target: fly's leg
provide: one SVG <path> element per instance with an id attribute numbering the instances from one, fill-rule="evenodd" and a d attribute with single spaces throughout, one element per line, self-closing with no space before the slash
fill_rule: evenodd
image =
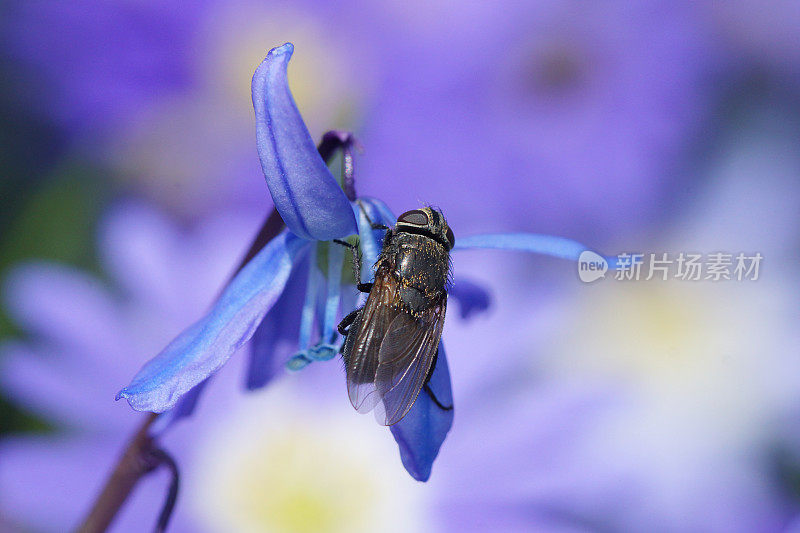
<path id="1" fill-rule="evenodd" d="M 343 319 L 338 326 L 338 332 L 345 337 L 345 341 L 342 344 L 339 351 L 346 366 L 348 360 L 349 354 L 351 350 L 351 346 L 354 339 L 349 335 L 354 325 L 360 318 L 360 313 L 363 309 L 356 309 L 343 318 Z"/>
<path id="2" fill-rule="evenodd" d="M 365 293 L 370 293 L 374 284 L 371 282 L 367 283 L 358 283 L 357 288 L 360 292 Z"/>
<path id="3" fill-rule="evenodd" d="M 453 410 L 453 405 L 447 406 L 444 405 L 440 402 L 427 383 L 423 387 L 423 389 L 434 403 L 437 407 L 444 411 L 449 411 Z"/>
<path id="4" fill-rule="evenodd" d="M 332 243 L 333 242 L 347 248 L 351 251 L 352 255 L 352 265 L 354 278 L 357 284 L 360 284 L 361 256 L 359 248 L 357 244 L 352 244 L 346 241 L 339 239 L 333 239 Z"/>
<path id="5" fill-rule="evenodd" d="M 357 280 L 356 286 L 359 291 L 365 293 L 369 293 L 374 283 L 364 283 L 360 282 L 361 265 L 362 261 L 360 251 L 357 245 L 338 239 L 333 239 L 333 242 L 347 248 L 351 251 L 353 259 L 352 264 L 354 280 Z"/>
<path id="6" fill-rule="evenodd" d="M 443 405 L 438 399 L 429 386 L 429 382 L 436 366 L 438 359 L 438 348 L 435 355 L 430 368 L 426 377 L 423 389 L 434 403 L 439 408 L 444 411 L 449 411 L 453 410 L 453 405 L 447 406 Z"/>
<path id="7" fill-rule="evenodd" d="M 347 335 L 350 327 L 357 317 L 361 309 L 356 309 L 343 318 L 339 324 L 337 328 L 338 332 L 343 336 Z"/>
<path id="8" fill-rule="evenodd" d="M 390 227 L 383 224 L 373 222 L 363 204 L 359 199 L 358 204 L 360 209 L 370 226 L 371 230 L 377 230 L 384 231 L 384 233 L 380 243 L 380 248 L 385 249 L 387 245 L 388 245 L 393 234 Z M 372 284 L 369 284 L 360 284 L 358 289 L 362 292 L 370 292 Z"/>
<path id="9" fill-rule="evenodd" d="M 379 223 L 373 222 L 371 218 L 361 202 L 360 200 L 358 203 L 360 209 L 369 223 L 372 230 L 382 230 L 386 231 L 391 229 L 390 227 Z"/>

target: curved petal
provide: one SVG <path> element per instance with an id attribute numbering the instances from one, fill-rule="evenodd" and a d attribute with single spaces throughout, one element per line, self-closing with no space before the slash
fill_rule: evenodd
<path id="1" fill-rule="evenodd" d="M 454 250 L 473 249 L 477 248 L 522 251 L 542 254 L 565 259 L 577 261 L 581 253 L 592 249 L 580 243 L 566 238 L 547 235 L 526 233 L 507 233 L 503 234 L 485 234 L 458 238 Z"/>
<path id="2" fill-rule="evenodd" d="M 423 390 L 406 416 L 395 425 L 389 427 L 399 447 L 403 465 L 412 477 L 419 481 L 427 481 L 430 476 L 433 463 L 445 438 L 453 423 L 454 409 L 444 410 L 437 406 L 428 394 Z M 449 371 L 443 343 L 440 343 L 438 359 L 428 386 L 440 403 L 446 406 L 453 406 Z"/>
<path id="3" fill-rule="evenodd" d="M 448 295 L 457 301 L 459 305 L 460 315 L 462 319 L 468 319 L 471 315 L 485 311 L 488 309 L 491 303 L 491 295 L 486 289 L 478 284 L 466 279 L 458 278 L 448 290 Z"/>
<path id="4" fill-rule="evenodd" d="M 117 399 L 124 397 L 135 410 L 162 412 L 173 407 L 181 396 L 219 369 L 236 350 L 249 339 L 264 316 L 282 293 L 296 255 L 309 244 L 285 230 L 255 256 L 233 279 L 208 314 L 189 328 L 142 368 L 129 385 L 118 394 Z"/>
<path id="5" fill-rule="evenodd" d="M 356 223 L 348 199 L 320 156 L 296 106 L 287 84 L 287 66 L 293 51 L 293 44 L 287 43 L 282 46 L 272 49 L 257 69 L 252 80 L 252 98 L 255 111 L 257 147 L 263 171 L 276 208 L 289 229 L 297 235 L 308 240 L 330 240 L 356 233 Z"/>

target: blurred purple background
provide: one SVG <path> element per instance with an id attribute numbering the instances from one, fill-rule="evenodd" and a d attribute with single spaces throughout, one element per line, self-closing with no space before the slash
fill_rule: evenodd
<path id="1" fill-rule="evenodd" d="M 353 130 L 365 149 L 355 162 L 359 194 L 380 197 L 397 213 L 428 203 L 442 208 L 457 236 L 485 232 L 526 231 L 571 237 L 605 252 L 760 252 L 764 257 L 759 281 L 579 282 L 575 264 L 505 252 L 464 252 L 454 257 L 455 276 L 481 282 L 493 292 L 490 312 L 465 322 L 451 311 L 445 328 L 457 413 L 428 484 L 416 483 L 404 472 L 390 434 L 350 408 L 339 363 L 316 364 L 258 393 L 243 394 L 241 357 L 212 383 L 195 417 L 177 426 L 164 441 L 182 468 L 183 483 L 172 531 L 800 531 L 800 357 L 797 321 L 800 167 L 800 6 L 796 1 L 576 2 L 329 2 L 10 0 L 0 5 L 0 169 L 0 270 L 3 280 L 0 348 L 0 530 L 64 531 L 78 524 L 141 415 L 112 399 L 138 367 L 203 312 L 245 250 L 271 203 L 257 159 L 249 77 L 269 49 L 291 40 L 290 86 L 314 138 L 332 128 Z M 138 531 L 152 528 L 167 481 L 161 473 L 143 481 L 111 530 Z"/>

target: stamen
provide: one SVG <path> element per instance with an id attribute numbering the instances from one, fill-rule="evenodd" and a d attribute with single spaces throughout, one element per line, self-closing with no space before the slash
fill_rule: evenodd
<path id="1" fill-rule="evenodd" d="M 344 248 L 341 246 L 328 244 L 327 296 L 325 306 L 322 333 L 322 338 L 324 342 L 332 342 L 336 337 L 335 331 L 336 323 L 336 316 L 339 309 L 341 294 L 341 279 L 344 260 Z"/>
<path id="2" fill-rule="evenodd" d="M 312 362 L 308 357 L 305 352 L 300 352 L 289 359 L 286 363 L 286 368 L 291 371 L 298 371 L 304 368 Z"/>
<path id="3" fill-rule="evenodd" d="M 318 151 L 327 164 L 334 153 L 339 148 L 342 152 L 342 188 L 346 196 L 351 202 L 356 200 L 357 197 L 354 184 L 355 180 L 354 173 L 353 148 L 360 148 L 360 145 L 352 134 L 348 132 L 334 130 L 325 133 L 319 146 Z"/>
<path id="4" fill-rule="evenodd" d="M 367 216 L 366 211 L 367 202 L 358 201 L 357 223 L 359 232 L 359 244 L 362 250 L 363 258 L 361 277 L 360 281 L 366 280 L 372 281 L 373 276 L 371 271 L 374 264 L 377 260 L 379 253 L 378 244 L 372 231 L 372 223 Z"/>
<path id="5" fill-rule="evenodd" d="M 312 361 L 308 356 L 311 334 L 314 323 L 317 295 L 319 291 L 320 278 L 321 276 L 317 267 L 317 259 L 316 246 L 312 246 L 309 255 L 309 269 L 304 303 L 301 314 L 298 343 L 299 352 L 287 361 L 286 366 L 289 370 L 295 371 L 303 368 Z"/>
<path id="6" fill-rule="evenodd" d="M 343 148 L 343 168 L 342 172 L 343 178 L 343 189 L 348 199 L 352 202 L 357 198 L 355 190 L 355 185 L 354 166 L 352 150 L 352 136 L 349 141 Z"/>
<path id="7" fill-rule="evenodd" d="M 321 343 L 309 349 L 308 356 L 315 361 L 326 361 L 332 359 L 339 351 L 339 347 L 333 344 L 325 343 Z"/>

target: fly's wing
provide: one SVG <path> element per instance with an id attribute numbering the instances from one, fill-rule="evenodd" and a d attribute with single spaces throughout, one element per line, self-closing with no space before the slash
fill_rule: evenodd
<path id="1" fill-rule="evenodd" d="M 448 295 L 444 294 L 436 305 L 417 318 L 405 311 L 400 311 L 389 326 L 380 348 L 378 365 L 375 377 L 375 384 L 378 395 L 382 401 L 376 407 L 376 418 L 382 425 L 392 425 L 400 421 L 411 408 L 425 383 L 441 339 Z"/>
<path id="2" fill-rule="evenodd" d="M 375 377 L 378 366 L 381 343 L 390 325 L 400 312 L 393 304 L 397 283 L 391 272 L 383 272 L 379 271 L 364 307 L 352 327 L 352 332 L 348 336 L 344 352 L 346 356 L 346 375 L 348 395 L 352 405 L 359 413 L 366 413 L 373 409 L 380 400 L 380 393 L 376 390 Z M 352 334 L 353 340 L 349 341 Z"/>

